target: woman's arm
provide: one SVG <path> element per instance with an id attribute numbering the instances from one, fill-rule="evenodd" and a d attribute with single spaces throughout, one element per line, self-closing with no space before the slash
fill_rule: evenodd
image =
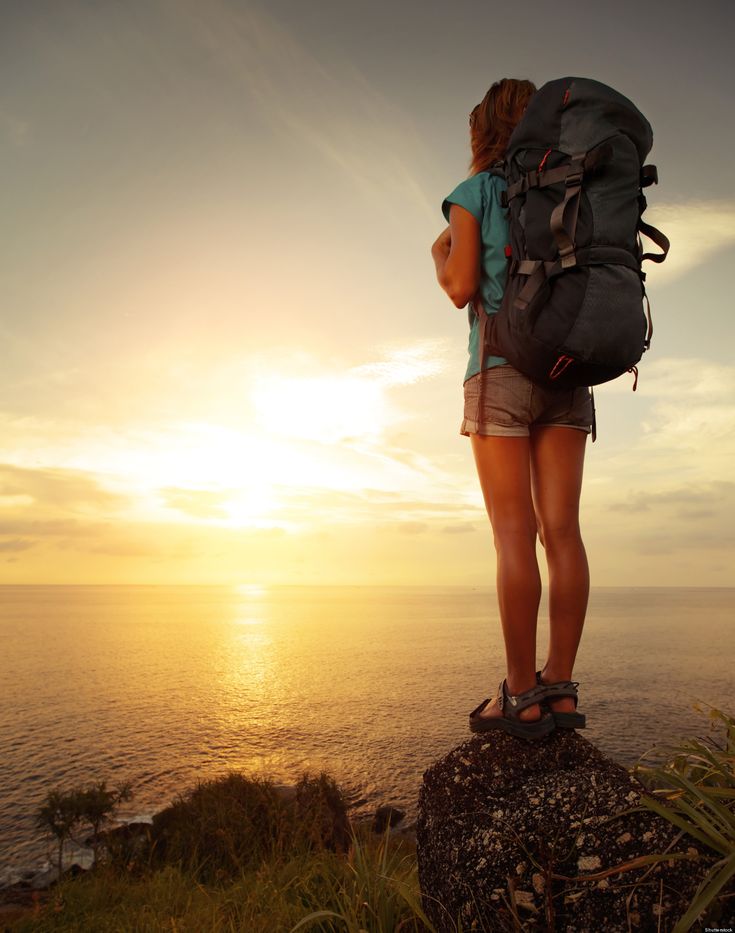
<path id="1" fill-rule="evenodd" d="M 458 309 L 465 307 L 475 294 L 479 286 L 480 278 L 480 226 L 477 220 L 469 211 L 457 204 L 452 204 L 450 210 L 450 224 L 439 236 L 432 246 L 431 251 L 435 263 L 438 282 Z"/>

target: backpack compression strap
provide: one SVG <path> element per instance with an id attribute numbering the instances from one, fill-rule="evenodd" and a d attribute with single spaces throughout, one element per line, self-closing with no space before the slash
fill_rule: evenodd
<path id="1" fill-rule="evenodd" d="M 565 180 L 565 197 L 553 209 L 550 219 L 550 229 L 557 243 L 559 261 L 520 260 L 515 268 L 517 274 L 530 276 L 513 303 L 520 310 L 524 311 L 545 281 L 564 270 L 577 264 L 578 258 L 575 252 L 575 239 L 582 183 L 585 170 L 602 161 L 606 154 L 602 149 L 593 161 L 589 159 L 587 152 L 575 153 L 567 164 L 541 173 L 528 173 L 513 188 L 522 187 L 514 192 L 511 198 L 522 192 L 524 180 L 527 187 L 542 187 Z"/>
<path id="2" fill-rule="evenodd" d="M 642 216 L 647 207 L 647 200 L 642 191 L 639 195 L 638 241 L 639 263 L 646 259 L 659 263 L 663 262 L 666 258 L 670 247 L 670 241 L 660 230 L 643 221 Z M 653 328 L 650 304 L 645 288 L 645 281 L 646 275 L 640 268 L 639 273 L 641 277 L 643 296 L 646 306 L 646 311 L 648 322 L 648 329 L 644 343 L 644 350 L 650 349 Z M 642 189 L 658 182 L 657 166 L 653 165 L 644 165 L 641 170 L 640 183 Z M 641 233 L 661 248 L 662 253 L 644 253 L 640 235 Z"/>
<path id="3" fill-rule="evenodd" d="M 556 240 L 562 268 L 566 269 L 576 264 L 575 247 L 575 240 L 581 190 L 586 152 L 573 154 L 567 166 L 567 173 L 564 180 L 566 188 L 564 198 L 553 210 L 550 219 L 550 229 Z M 564 224 L 569 212 L 569 228 Z"/>
<path id="4" fill-rule="evenodd" d="M 670 241 L 661 231 L 643 221 L 642 216 L 647 207 L 647 199 L 641 190 L 639 197 L 639 208 L 638 231 L 647 237 L 662 249 L 662 253 L 643 253 L 641 245 L 640 254 L 641 263 L 646 258 L 658 263 L 665 261 L 670 247 Z M 641 189 L 658 183 L 658 174 L 656 165 L 644 165 L 641 170 L 640 177 Z"/>
<path id="5" fill-rule="evenodd" d="M 670 246 L 670 241 L 661 231 L 654 227 L 639 219 L 638 226 L 638 230 L 651 240 L 664 251 L 661 253 L 643 253 L 640 260 L 649 259 L 658 263 L 662 262 L 666 259 Z"/>
<path id="6" fill-rule="evenodd" d="M 602 146 L 590 152 L 574 154 L 567 164 L 542 172 L 529 172 L 508 189 L 508 201 L 532 187 L 543 187 L 565 180 L 565 197 L 554 207 L 550 219 L 550 228 L 557 244 L 559 259 L 555 261 L 522 259 L 513 265 L 513 273 L 529 277 L 514 302 L 516 309 L 524 311 L 545 282 L 571 266 L 599 262 L 624 264 L 641 274 L 640 263 L 645 258 L 659 263 L 665 261 L 670 245 L 668 238 L 656 228 L 644 222 L 641 215 L 646 208 L 646 197 L 641 193 L 639 197 L 640 204 L 638 230 L 661 248 L 662 253 L 643 253 L 641 246 L 638 263 L 627 250 L 610 247 L 591 247 L 575 252 L 575 238 L 582 184 L 584 174 L 609 158 L 611 151 L 610 146 Z M 641 169 L 641 188 L 658 182 L 657 168 L 651 164 Z M 650 346 L 652 330 L 649 305 L 648 315 L 649 325 L 646 346 Z"/>
<path id="7" fill-rule="evenodd" d="M 521 194 L 525 194 L 530 188 L 543 188 L 566 180 L 570 165 L 566 163 L 554 168 L 548 169 L 535 169 L 524 173 L 518 181 L 508 186 L 505 195 L 506 202 L 503 206 L 507 207 L 511 200 Z M 584 170 L 586 174 L 608 160 L 612 157 L 612 147 L 609 143 L 605 143 L 586 153 L 584 157 Z"/>

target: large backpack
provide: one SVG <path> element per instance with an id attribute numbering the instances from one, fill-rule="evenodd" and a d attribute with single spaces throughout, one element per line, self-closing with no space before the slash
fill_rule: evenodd
<path id="1" fill-rule="evenodd" d="M 502 201 L 509 210 L 510 239 L 508 277 L 501 309 L 490 317 L 480 308 L 480 347 L 505 357 L 514 367 L 542 386 L 565 388 L 598 385 L 629 371 L 637 374 L 636 365 L 651 342 L 652 325 L 641 265 L 643 259 L 663 262 L 669 249 L 669 239 L 641 219 L 647 204 L 642 188 L 658 181 L 656 166 L 643 165 L 652 145 L 652 127 L 629 99 L 607 86 L 594 80 L 569 77 L 548 82 L 533 95 L 509 142 L 504 161 L 492 170 L 504 176 L 508 187 Z M 662 249 L 660 253 L 643 253 L 641 233 Z"/>

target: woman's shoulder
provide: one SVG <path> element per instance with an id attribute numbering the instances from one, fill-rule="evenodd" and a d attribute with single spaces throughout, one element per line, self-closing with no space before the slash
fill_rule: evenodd
<path id="1" fill-rule="evenodd" d="M 470 175 L 459 184 L 471 184 L 479 186 L 493 186 L 497 184 L 505 185 L 505 180 L 504 175 L 499 174 L 497 170 L 483 170 Z"/>
<path id="2" fill-rule="evenodd" d="M 463 179 L 447 196 L 446 201 L 455 201 L 460 198 L 469 198 L 476 200 L 484 205 L 497 198 L 498 194 L 505 186 L 505 180 L 492 172 L 477 172 Z"/>
<path id="3" fill-rule="evenodd" d="M 505 186 L 504 180 L 491 171 L 481 171 L 467 177 L 460 182 L 443 201 L 442 208 L 444 215 L 448 220 L 448 210 L 451 203 L 459 204 L 468 209 L 479 220 L 491 204 L 500 202 L 500 193 Z"/>
<path id="4" fill-rule="evenodd" d="M 473 189 L 477 191 L 479 196 L 482 198 L 483 204 L 487 206 L 491 204 L 500 203 L 501 198 L 501 194 L 507 187 L 504 177 L 491 170 L 487 170 L 478 172 L 466 179 L 466 183 L 470 183 Z"/>
<path id="5" fill-rule="evenodd" d="M 504 174 L 500 174 L 497 170 L 486 170 L 477 173 L 476 177 L 481 179 L 479 183 L 488 190 L 501 191 L 507 187 Z"/>

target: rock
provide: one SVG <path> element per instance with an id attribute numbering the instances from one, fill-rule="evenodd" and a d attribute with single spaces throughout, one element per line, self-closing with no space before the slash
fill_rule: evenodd
<path id="1" fill-rule="evenodd" d="M 436 762 L 423 774 L 416 829 L 418 870 L 424 909 L 439 933 L 454 931 L 459 920 L 464 930 L 557 930 L 566 933 L 650 931 L 669 931 L 688 906 L 703 875 L 715 860 L 712 852 L 686 835 L 673 845 L 670 852 L 684 853 L 685 859 L 629 866 L 637 857 L 664 852 L 680 830 L 651 811 L 624 814 L 648 792 L 630 773 L 572 730 L 558 730 L 542 741 L 530 742 L 500 732 L 475 736 Z"/>
<path id="2" fill-rule="evenodd" d="M 104 831 L 99 835 L 100 842 L 106 846 L 126 846 L 135 848 L 139 844 L 141 840 L 145 840 L 150 836 L 152 829 L 152 822 L 140 821 L 132 821 Z"/>
<path id="3" fill-rule="evenodd" d="M 99 834 L 99 842 L 124 840 L 129 841 L 135 838 L 149 834 L 152 827 L 152 821 L 131 821 L 114 827 L 102 830 Z M 83 840 L 85 846 L 91 846 L 95 837 L 91 835 Z"/>
<path id="4" fill-rule="evenodd" d="M 43 890 L 49 887 L 57 881 L 58 877 L 58 872 L 55 866 L 49 866 L 36 872 L 35 871 L 29 885 L 35 890 Z"/>
<path id="5" fill-rule="evenodd" d="M 377 808 L 372 822 L 372 828 L 375 833 L 381 834 L 385 831 L 386 827 L 394 827 L 403 820 L 406 814 L 401 810 L 388 805 L 384 805 Z"/>

